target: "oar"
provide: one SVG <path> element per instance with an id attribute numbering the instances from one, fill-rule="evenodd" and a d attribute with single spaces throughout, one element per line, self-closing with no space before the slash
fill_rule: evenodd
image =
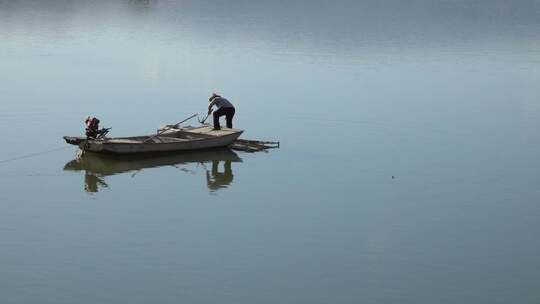
<path id="1" fill-rule="evenodd" d="M 193 114 L 193 115 L 187 118 L 176 124 L 167 126 L 156 134 L 157 135 L 152 136 L 142 142 L 144 143 L 160 135 L 166 131 L 173 127 L 175 127 L 193 118 L 199 114 Z"/>

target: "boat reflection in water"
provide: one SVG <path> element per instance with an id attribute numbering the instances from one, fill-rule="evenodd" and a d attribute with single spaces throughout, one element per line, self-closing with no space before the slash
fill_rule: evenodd
<path id="1" fill-rule="evenodd" d="M 188 169 L 179 167 L 179 166 L 193 164 L 200 164 L 206 172 L 206 180 L 209 191 L 212 192 L 228 187 L 233 181 L 232 163 L 243 161 L 236 153 L 229 149 L 219 149 L 217 150 L 206 150 L 169 154 L 120 156 L 96 154 L 87 152 L 83 157 L 70 161 L 64 166 L 64 170 L 69 171 L 84 171 L 84 188 L 86 192 L 95 193 L 101 189 L 109 187 L 105 180 L 107 176 L 132 172 L 133 177 L 140 171 L 145 169 L 169 166 L 173 166 L 178 168 L 185 172 L 192 172 Z M 225 163 L 223 171 L 218 170 L 221 162 Z M 205 163 L 211 163 L 211 169 L 209 170 Z"/>

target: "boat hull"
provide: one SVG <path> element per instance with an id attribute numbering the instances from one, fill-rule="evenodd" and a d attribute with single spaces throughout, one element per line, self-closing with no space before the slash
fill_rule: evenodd
<path id="1" fill-rule="evenodd" d="M 83 150 L 97 153 L 116 154 L 135 154 L 183 151 L 199 150 L 226 147 L 230 145 L 242 134 L 243 130 L 232 129 L 221 132 L 215 132 L 213 135 L 211 130 L 202 130 L 198 129 L 193 131 L 182 130 L 169 132 L 160 137 L 152 136 L 147 136 L 120 138 L 116 138 L 101 140 L 89 140 L 79 137 L 64 137 L 67 143 L 77 145 Z"/>

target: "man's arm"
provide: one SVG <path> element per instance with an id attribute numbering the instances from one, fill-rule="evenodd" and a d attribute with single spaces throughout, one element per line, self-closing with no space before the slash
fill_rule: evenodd
<path id="1" fill-rule="evenodd" d="M 211 101 L 208 107 L 208 113 L 209 115 L 212 111 L 212 107 L 213 107 L 215 103 L 215 99 L 212 101 Z"/>

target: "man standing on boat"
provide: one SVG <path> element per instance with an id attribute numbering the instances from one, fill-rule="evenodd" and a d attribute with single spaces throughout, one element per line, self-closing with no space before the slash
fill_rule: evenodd
<path id="1" fill-rule="evenodd" d="M 232 121 L 235 114 L 235 109 L 233 105 L 228 100 L 217 94 L 213 93 L 209 100 L 210 103 L 208 107 L 208 116 L 212 111 L 212 107 L 215 105 L 218 109 L 213 113 L 214 125 L 214 130 L 221 130 L 219 119 L 222 115 L 226 117 L 226 124 L 227 128 L 232 128 Z"/>

